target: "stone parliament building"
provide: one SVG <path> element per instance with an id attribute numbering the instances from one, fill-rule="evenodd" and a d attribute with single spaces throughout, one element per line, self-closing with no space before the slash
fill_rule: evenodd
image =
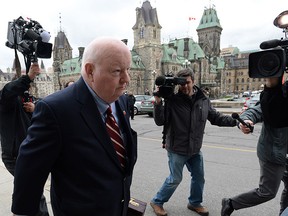
<path id="1" fill-rule="evenodd" d="M 242 52 L 236 47 L 231 47 L 220 49 L 220 45 L 222 28 L 215 7 L 205 8 L 197 29 L 198 43 L 189 37 L 170 39 L 169 43 L 161 43 L 161 31 L 162 27 L 158 20 L 157 10 L 151 6 L 151 2 L 147 0 L 142 3 L 142 7 L 136 9 L 136 21 L 132 28 L 134 36 L 134 44 L 131 51 L 132 59 L 130 74 L 131 80 L 127 91 L 137 94 L 144 94 L 147 89 L 151 94 L 155 88 L 154 83 L 158 75 L 174 75 L 180 70 L 184 68 L 190 68 L 194 71 L 196 85 L 209 91 L 211 98 L 216 98 L 230 94 L 239 94 L 245 91 L 250 91 L 259 90 L 264 83 L 264 79 L 253 79 L 248 77 L 248 57 L 250 53 L 258 50 Z M 72 48 L 64 32 L 60 30 L 54 40 L 53 49 L 53 67 L 47 70 L 41 61 L 41 68 L 42 72 L 34 82 L 34 93 L 36 97 L 44 97 L 63 88 L 66 83 L 71 80 L 76 81 L 80 76 L 82 57 L 85 47 L 78 47 L 79 53 L 78 57 L 72 57 Z M 15 76 L 15 70 L 13 69 L 4 73 L 0 69 L 0 89 Z M 127 44 L 128 40 L 124 39 L 122 41 Z"/>

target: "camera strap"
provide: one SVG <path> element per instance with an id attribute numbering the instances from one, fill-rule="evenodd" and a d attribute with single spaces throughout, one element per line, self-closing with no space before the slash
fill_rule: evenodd
<path id="1" fill-rule="evenodd" d="M 164 150 L 166 143 L 166 134 L 167 130 L 168 118 L 169 120 L 168 116 L 168 112 L 167 105 L 168 101 L 165 97 L 164 100 L 164 123 L 162 133 L 162 147 Z"/>

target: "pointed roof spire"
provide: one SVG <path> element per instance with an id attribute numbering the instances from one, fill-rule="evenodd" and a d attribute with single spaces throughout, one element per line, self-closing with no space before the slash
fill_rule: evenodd
<path id="1" fill-rule="evenodd" d="M 152 7 L 149 0 L 146 0 L 145 2 L 144 0 L 141 8 L 136 8 L 136 19 L 137 17 L 136 23 L 133 27 L 132 29 L 134 29 L 138 28 L 138 26 L 139 18 L 142 17 L 145 23 L 145 25 L 153 25 L 159 28 L 163 28 L 162 27 L 159 23 L 158 19 L 157 12 L 156 8 L 152 8 Z"/>
<path id="2" fill-rule="evenodd" d="M 209 8 L 205 7 L 201 20 L 198 27 L 197 26 L 197 30 L 202 29 L 213 27 L 219 27 L 221 30 L 222 28 L 220 24 L 220 20 L 218 19 L 217 12 L 215 8 L 215 5 L 211 6 L 211 4 Z"/>
<path id="3" fill-rule="evenodd" d="M 62 23 L 61 18 L 61 11 L 59 14 L 59 19 L 60 31 L 62 31 L 62 28 L 61 21 Z"/>

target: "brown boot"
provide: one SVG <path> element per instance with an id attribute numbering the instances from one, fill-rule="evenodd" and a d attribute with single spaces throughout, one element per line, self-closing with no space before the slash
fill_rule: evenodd
<path id="1" fill-rule="evenodd" d="M 154 211 L 157 216 L 167 216 L 167 212 L 164 210 L 163 206 L 155 204 L 151 202 L 150 203 L 150 204 Z"/>
<path id="2" fill-rule="evenodd" d="M 209 214 L 209 212 L 207 208 L 203 206 L 199 205 L 201 206 L 195 207 L 193 206 L 189 203 L 188 202 L 187 208 L 191 210 L 196 212 L 197 213 L 202 216 L 208 216 Z"/>

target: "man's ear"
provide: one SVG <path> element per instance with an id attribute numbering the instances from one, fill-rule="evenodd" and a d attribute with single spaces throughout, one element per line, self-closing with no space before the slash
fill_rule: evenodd
<path id="1" fill-rule="evenodd" d="M 89 80 L 93 82 L 94 78 L 93 80 L 93 75 L 95 68 L 94 64 L 90 63 L 86 63 L 85 66 L 85 72 Z"/>

